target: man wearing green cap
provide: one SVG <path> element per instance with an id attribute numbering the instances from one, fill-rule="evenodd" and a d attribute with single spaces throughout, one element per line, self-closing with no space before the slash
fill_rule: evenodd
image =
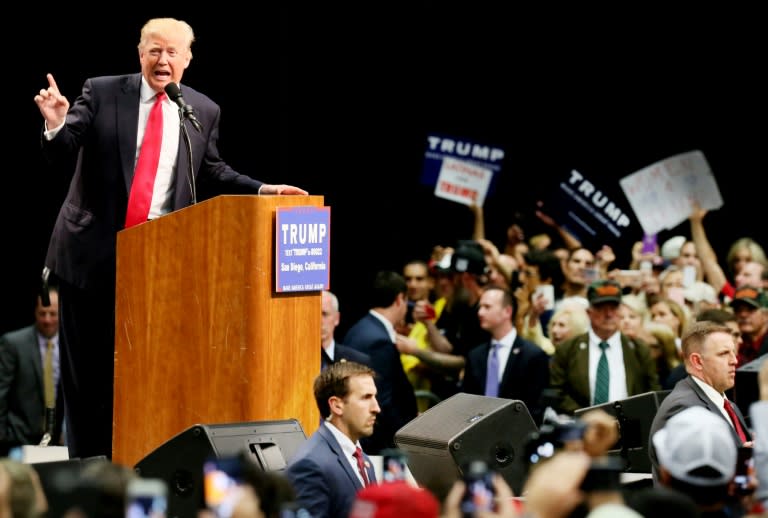
<path id="1" fill-rule="evenodd" d="M 660 389 L 656 368 L 646 344 L 630 338 L 619 331 L 618 307 L 621 301 L 622 289 L 618 282 L 604 279 L 593 282 L 588 289 L 590 328 L 587 333 L 572 338 L 557 347 L 550 369 L 550 386 L 557 390 L 561 398 L 558 408 L 560 412 L 571 413 L 577 409 L 624 399 L 631 396 Z"/>

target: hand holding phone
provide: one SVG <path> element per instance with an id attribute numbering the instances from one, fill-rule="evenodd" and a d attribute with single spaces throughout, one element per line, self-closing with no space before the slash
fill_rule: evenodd
<path id="1" fill-rule="evenodd" d="M 126 489 L 126 505 L 125 514 L 126 518 L 165 518 L 167 506 L 167 485 L 163 480 L 151 478 L 138 478 L 130 481 Z"/>
<path id="2" fill-rule="evenodd" d="M 238 500 L 241 496 L 242 478 L 242 465 L 239 457 L 226 457 L 224 458 L 212 458 L 205 461 L 203 465 L 203 474 L 204 496 L 206 507 L 213 512 L 216 518 L 229 518 Z"/>
<path id="3" fill-rule="evenodd" d="M 415 303 L 412 311 L 414 320 L 419 321 L 430 320 L 434 320 L 436 316 L 434 307 L 426 300 L 420 300 Z"/>
<path id="4" fill-rule="evenodd" d="M 683 285 L 686 289 L 691 286 L 696 282 L 696 278 L 697 274 L 696 267 L 692 265 L 685 265 L 683 268 Z"/>
<path id="5" fill-rule="evenodd" d="M 738 448 L 736 472 L 735 471 L 734 481 L 736 493 L 743 496 L 751 494 L 756 490 L 756 485 L 753 481 L 754 469 L 753 448 L 743 446 Z"/>
<path id="6" fill-rule="evenodd" d="M 489 469 L 486 463 L 480 460 L 475 460 L 470 463 L 464 475 L 464 480 L 466 488 L 461 503 L 461 509 L 462 513 L 465 518 L 473 518 L 477 512 L 486 512 L 495 511 L 495 489 L 493 483 L 493 471 Z"/>
<path id="7" fill-rule="evenodd" d="M 406 453 L 399 449 L 386 449 L 382 451 L 382 474 L 384 482 L 388 482 L 401 481 L 406 479 L 406 472 L 407 460 Z"/>
<path id="8" fill-rule="evenodd" d="M 644 234 L 642 242 L 641 254 L 645 255 L 657 253 L 657 234 Z"/>
<path id="9" fill-rule="evenodd" d="M 554 291 L 554 286 L 550 284 L 539 284 L 536 288 L 533 297 L 534 301 L 541 295 L 543 295 L 546 302 L 545 306 L 545 310 L 549 310 L 554 309 L 555 298 Z"/>

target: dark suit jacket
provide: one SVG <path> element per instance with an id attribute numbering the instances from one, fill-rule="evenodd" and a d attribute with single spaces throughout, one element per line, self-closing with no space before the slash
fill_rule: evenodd
<path id="1" fill-rule="evenodd" d="M 285 473 L 295 489 L 298 503 L 308 511 L 313 518 L 332 518 L 348 516 L 358 490 L 362 489 L 362 485 L 332 433 L 325 425 L 321 425 L 317 430 L 299 449 L 290 461 Z M 367 476 L 372 483 L 376 480 L 373 466 L 369 458 L 365 454 Z"/>
<path id="2" fill-rule="evenodd" d="M 677 383 L 672 391 L 662 402 L 657 411 L 651 425 L 648 450 L 655 480 L 657 476 L 658 462 L 652 440 L 654 433 L 664 427 L 669 418 L 687 408 L 694 406 L 701 406 L 716 414 L 726 421 L 731 430 L 737 447 L 742 445 L 740 437 L 731 423 L 708 397 L 690 375 Z M 742 427 L 749 439 L 750 433 L 743 415 L 736 404 L 732 402 L 733 407 Z"/>
<path id="3" fill-rule="evenodd" d="M 363 353 L 352 348 L 342 345 L 337 342 L 334 346 L 334 360 L 331 360 L 325 350 L 321 347 L 321 369 L 326 367 L 331 364 L 341 361 L 352 361 L 366 365 L 372 368 L 371 357 L 367 354 Z"/>
<path id="4" fill-rule="evenodd" d="M 542 349 L 531 342 L 516 336 L 499 385 L 499 393 L 498 397 L 519 400 L 524 402 L 537 425 L 541 424 L 541 420 L 543 412 L 540 402 L 542 391 L 549 385 L 549 357 Z M 487 375 L 487 362 L 490 346 L 490 342 L 474 348 L 469 352 L 461 386 L 461 390 L 466 393 L 483 395 L 485 390 L 485 383 Z"/>
<path id="5" fill-rule="evenodd" d="M 560 412 L 572 412 L 577 409 L 591 406 L 591 397 L 589 383 L 589 334 L 583 334 L 567 341 L 557 347 L 550 368 L 550 384 L 562 397 Z M 642 342 L 634 341 L 622 334 L 621 337 L 628 397 L 660 389 L 656 367 L 650 356 L 649 348 Z"/>
<path id="6" fill-rule="evenodd" d="M 114 282 L 116 233 L 124 227 L 128 196 L 133 178 L 136 152 L 141 74 L 91 78 L 85 82 L 81 95 L 71 106 L 64 126 L 51 142 L 42 137 L 43 154 L 49 161 L 65 164 L 76 156 L 77 163 L 68 193 L 55 222 L 45 263 L 58 277 L 77 287 L 85 288 L 104 281 Z M 199 134 L 189 122 L 185 122 L 191 141 L 193 166 L 196 177 L 230 185 L 235 190 L 256 192 L 262 183 L 234 171 L 219 156 L 217 145 L 220 107 L 206 96 L 182 84 L 181 89 L 186 102 L 193 107 L 204 129 Z M 188 178 L 189 162 L 183 137 L 180 135 L 175 180 L 175 192 L 172 211 L 191 204 L 191 191 Z"/>
<path id="7" fill-rule="evenodd" d="M 11 447 L 21 445 L 38 444 L 44 432 L 45 412 L 45 402 L 42 361 L 35 326 L 29 326 L 0 336 L 0 449 L 6 452 Z M 61 397 L 57 397 L 56 422 L 54 426 L 54 437 L 60 437 L 63 412 Z"/>
<path id="8" fill-rule="evenodd" d="M 382 411 L 377 417 L 373 435 L 360 441 L 366 452 L 377 455 L 384 449 L 394 447 L 394 433 L 417 416 L 417 409 L 414 391 L 403 369 L 399 353 L 382 323 L 369 313 L 356 322 L 348 331 L 342 342 L 348 346 L 367 354 L 372 358 L 370 364 L 377 374 L 375 381 L 377 389 L 377 399 Z"/>

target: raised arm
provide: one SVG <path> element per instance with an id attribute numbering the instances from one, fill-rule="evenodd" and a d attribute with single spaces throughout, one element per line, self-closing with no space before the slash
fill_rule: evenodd
<path id="1" fill-rule="evenodd" d="M 698 202 L 694 202 L 694 206 L 689 218 L 692 240 L 696 248 L 706 280 L 715 289 L 717 293 L 721 292 L 727 281 L 725 274 L 722 268 L 718 263 L 717 256 L 708 239 L 704 227 L 703 220 L 708 211 L 701 208 Z"/>
<path id="2" fill-rule="evenodd" d="M 545 224 L 555 230 L 562 240 L 568 250 L 574 250 L 582 247 L 582 243 L 576 236 L 569 232 L 566 228 L 562 226 L 549 215 L 540 209 L 535 211 L 535 215 Z M 539 202 L 538 204 L 540 208 L 543 207 L 543 203 Z"/>
<path id="3" fill-rule="evenodd" d="M 485 235 L 484 214 L 483 207 L 474 204 L 469 207 L 473 213 L 474 217 L 473 234 L 473 240 L 478 241 L 485 239 Z"/>

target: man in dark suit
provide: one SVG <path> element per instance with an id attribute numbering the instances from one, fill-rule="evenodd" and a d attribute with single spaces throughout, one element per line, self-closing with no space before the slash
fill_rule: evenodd
<path id="1" fill-rule="evenodd" d="M 570 413 L 577 409 L 622 399 L 647 392 L 660 390 L 656 366 L 645 343 L 631 339 L 619 331 L 618 307 L 621 301 L 621 286 L 614 280 L 597 280 L 588 287 L 590 329 L 587 334 L 577 336 L 559 345 L 556 349 L 550 368 L 550 384 L 560 395 L 559 411 Z M 597 372 L 604 350 L 608 374 L 607 392 L 603 398 L 596 398 Z"/>
<path id="2" fill-rule="evenodd" d="M 478 315 L 481 328 L 489 332 L 492 337 L 491 342 L 480 345 L 470 350 L 468 355 L 461 387 L 462 392 L 519 400 L 523 401 L 537 425 L 541 424 L 544 409 L 540 401 L 542 392 L 549 384 L 549 357 L 541 348 L 517 335 L 514 325 L 515 311 L 514 300 L 509 291 L 500 287 L 492 286 L 485 289 L 480 297 Z M 494 353 L 492 347 L 496 348 L 497 383 L 495 389 L 487 386 L 489 367 L 494 364 L 492 357 Z"/>
<path id="3" fill-rule="evenodd" d="M 339 303 L 336 295 L 329 291 L 323 291 L 321 295 L 321 368 L 324 368 L 333 363 L 341 361 L 352 361 L 370 366 L 371 362 L 370 356 L 354 349 L 335 342 L 334 332 L 340 321 Z"/>
<path id="4" fill-rule="evenodd" d="M 60 355 L 58 344 L 58 291 L 52 288 L 49 293 L 50 305 L 44 308 L 38 296 L 35 311 L 35 324 L 7 333 L 0 338 L 0 454 L 6 456 L 11 448 L 22 445 L 38 444 L 46 431 L 52 431 L 53 444 L 60 445 L 63 408 L 60 397 L 56 397 L 51 408 L 55 409 L 53 414 L 54 422 L 48 423 L 47 407 L 44 376 L 44 365 L 48 341 L 51 341 L 53 395 L 58 396 Z M 52 430 L 45 430 L 48 425 Z"/>
<path id="5" fill-rule="evenodd" d="M 193 29 L 184 22 L 168 18 L 149 20 L 142 28 L 138 50 L 142 73 L 87 79 L 80 95 L 72 105 L 60 92 L 52 75 L 48 75 L 48 88 L 42 89 L 34 99 L 45 121 L 41 141 L 44 157 L 63 168 L 76 162 L 68 193 L 54 226 L 45 263 L 58 278 L 61 298 L 61 343 L 63 351 L 62 381 L 67 413 L 70 455 L 81 457 L 111 455 L 113 386 L 116 235 L 125 225 L 129 206 L 129 195 L 133 199 L 134 170 L 151 108 L 171 82 L 179 86 L 184 71 L 192 59 Z M 220 108 L 211 99 L 185 85 L 180 85 L 185 103 L 192 107 L 202 129 L 198 132 L 187 117 L 180 123 L 180 110 L 167 98 L 160 103 L 163 119 L 155 179 L 145 186 L 150 197 L 146 219 L 152 219 L 195 202 L 197 180 L 220 185 L 231 191 L 265 194 L 308 194 L 294 186 L 265 184 L 238 173 L 220 158 L 217 147 Z M 187 153 L 183 131 L 188 133 L 192 153 Z M 189 178 L 192 170 L 196 179 Z"/>
<path id="6" fill-rule="evenodd" d="M 376 482 L 375 473 L 370 459 L 360 449 L 359 440 L 372 434 L 380 409 L 376 399 L 377 393 L 374 377 L 375 373 L 371 368 L 354 362 L 337 362 L 323 369 L 314 382 L 314 396 L 324 422 L 300 448 L 290 460 L 285 473 L 295 489 L 297 501 L 314 518 L 332 518 L 348 516 L 357 492 L 364 487 Z M 355 456 L 357 451 L 361 459 Z"/>
<path id="7" fill-rule="evenodd" d="M 398 337 L 394 327 L 404 320 L 407 309 L 407 285 L 401 274 L 390 271 L 377 272 L 371 293 L 372 309 L 349 329 L 343 341 L 348 346 L 371 356 L 371 365 L 376 373 L 376 383 L 381 410 L 373 434 L 362 441 L 366 451 L 375 455 L 380 454 L 382 450 L 395 447 L 394 436 L 397 431 L 418 415 L 414 390 L 405 373 L 396 344 Z"/>
<path id="8" fill-rule="evenodd" d="M 737 354 L 734 336 L 731 329 L 724 325 L 709 321 L 696 322 L 687 329 L 682 338 L 682 348 L 685 365 L 688 376 L 677 383 L 672 391 L 660 405 L 652 422 L 650 433 L 651 438 L 672 416 L 691 406 L 700 406 L 712 412 L 727 422 L 736 446 L 751 445 L 752 438 L 742 413 L 735 403 L 728 401 L 724 393 L 734 386 L 737 361 Z M 649 454 L 653 469 L 654 479 L 658 481 L 658 460 L 653 441 L 649 441 Z M 735 418 L 731 417 L 726 407 L 727 403 L 733 410 Z"/>

